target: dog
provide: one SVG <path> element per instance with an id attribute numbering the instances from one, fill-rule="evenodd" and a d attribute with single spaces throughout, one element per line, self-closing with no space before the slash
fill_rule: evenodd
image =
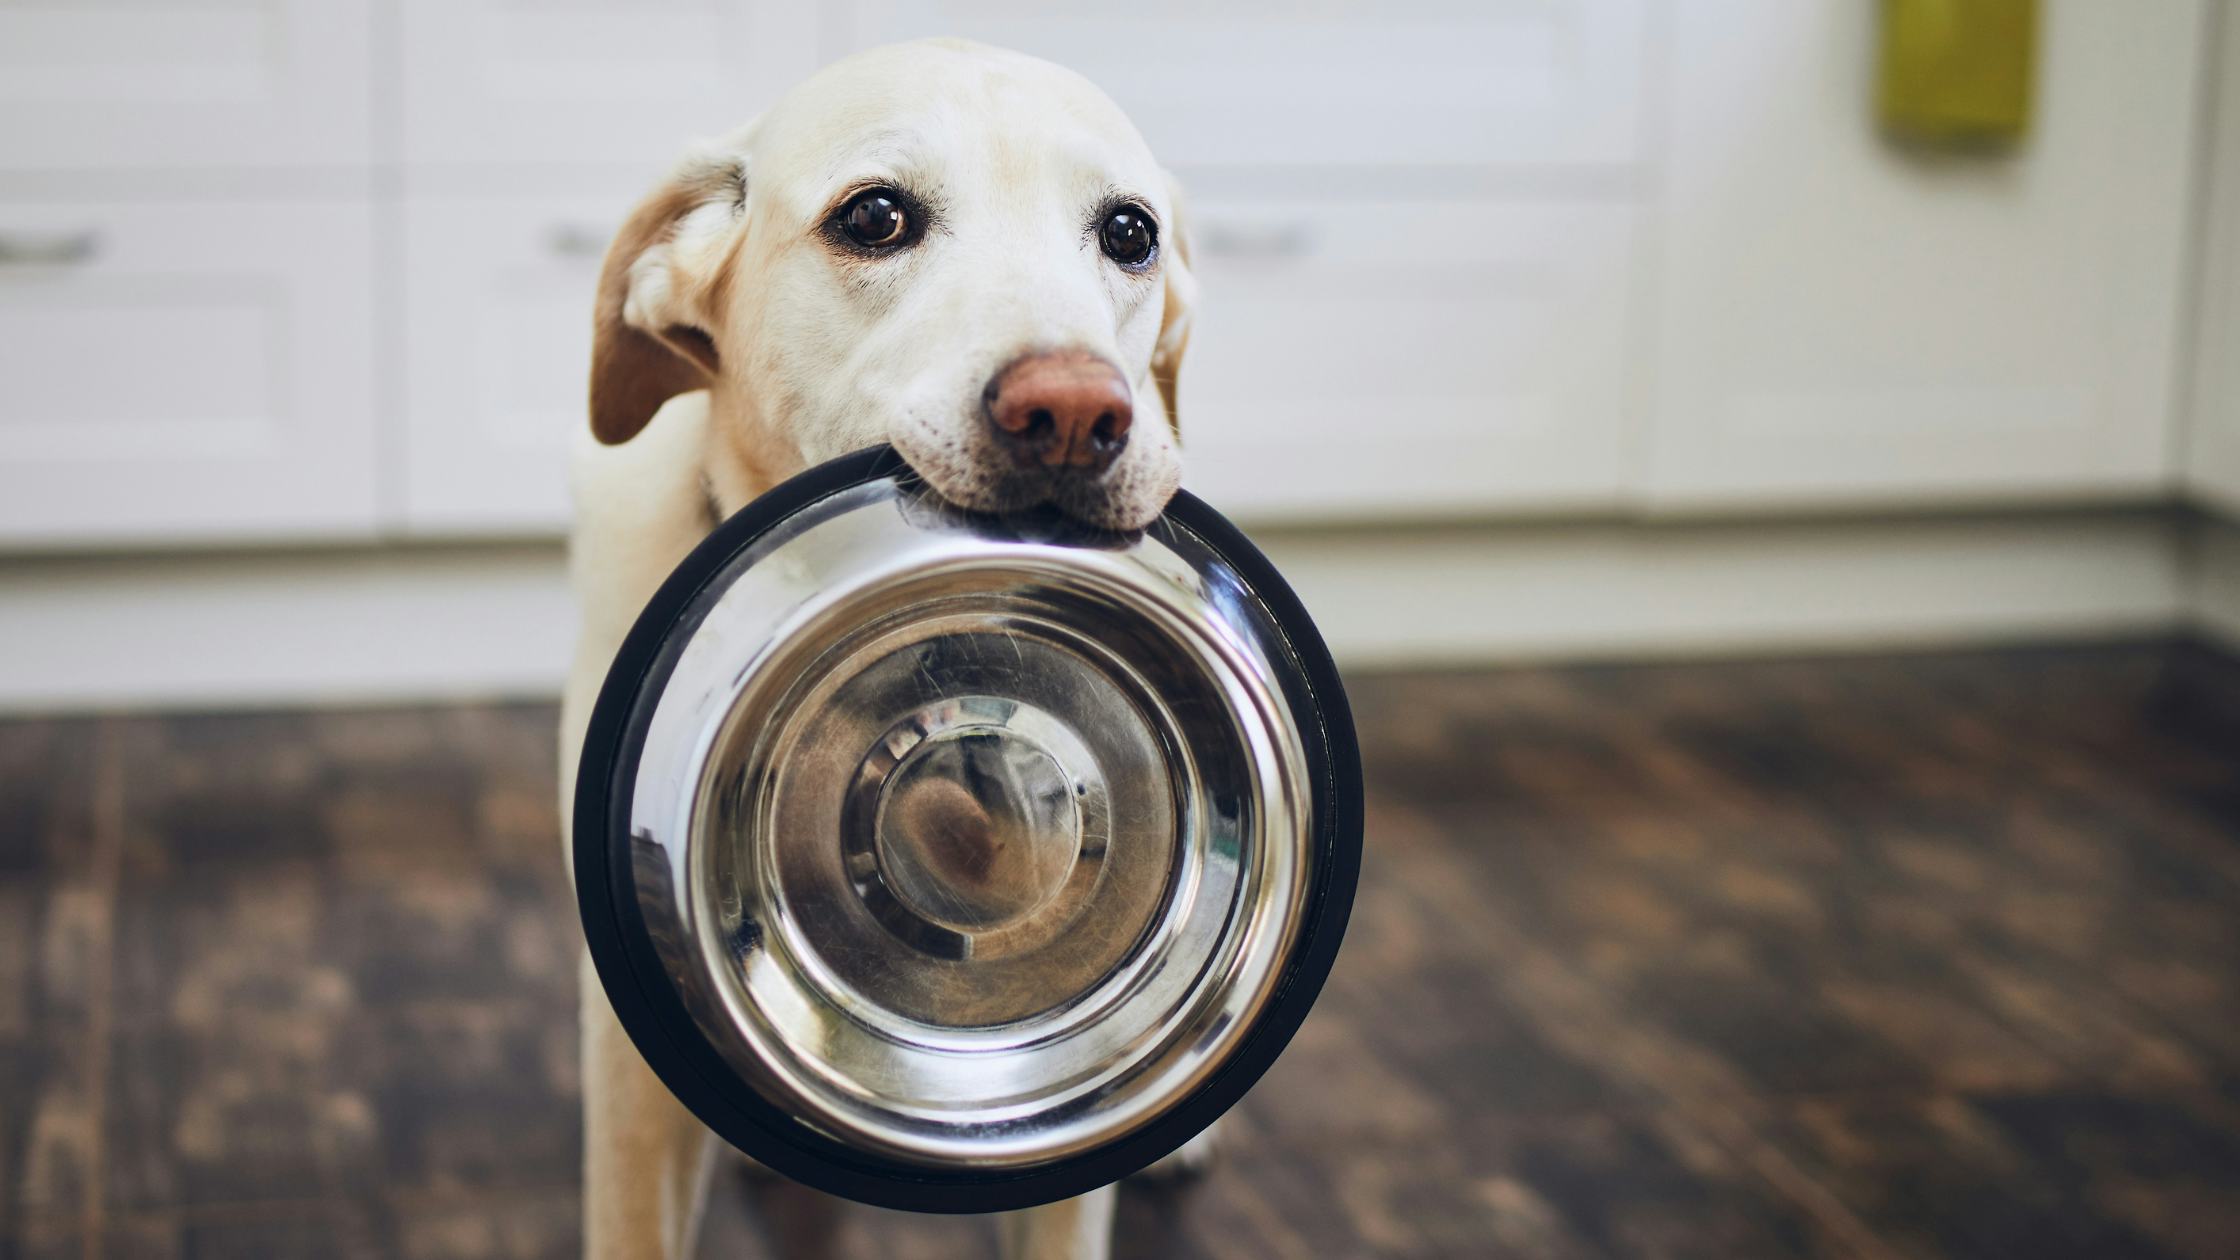
<path id="1" fill-rule="evenodd" d="M 1087 524 L 1127 531 L 1158 516 L 1181 479 L 1174 392 L 1196 297 L 1178 192 L 1122 111 L 1083 78 L 1039 59 L 965 42 L 935 40 L 873 50 L 828 66 L 736 133 L 697 148 L 626 218 L 605 258 L 595 300 L 588 428 L 573 456 L 572 580 L 581 605 L 579 645 L 562 706 L 562 816 L 566 817 L 591 706 L 625 632 L 662 579 L 713 526 L 788 476 L 855 449 L 890 442 L 931 490 L 963 509 L 997 512 L 1047 504 Z M 691 1250 L 714 1141 L 643 1063 L 616 1019 L 586 958 L 582 965 L 586 1255 L 599 1260 L 678 1258 Z M 1098 1260 L 1108 1249 L 1113 1190 L 1002 1217 L 997 1232 L 1005 1254 L 1030 1260 Z"/>

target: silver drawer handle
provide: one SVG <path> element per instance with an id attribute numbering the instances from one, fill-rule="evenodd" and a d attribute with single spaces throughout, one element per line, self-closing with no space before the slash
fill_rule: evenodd
<path id="1" fill-rule="evenodd" d="M 1313 233 L 1307 223 L 1293 221 L 1267 224 L 1249 224 L 1222 222 L 1210 223 L 1196 234 L 1198 249 L 1209 255 L 1243 258 L 1297 258 L 1311 253 L 1314 245 Z"/>
<path id="2" fill-rule="evenodd" d="M 547 235 L 548 248 L 553 255 L 564 258 L 578 259 L 603 257 L 612 234 L 608 231 L 581 224 L 560 224 L 551 228 Z"/>
<path id="3" fill-rule="evenodd" d="M 10 232 L 0 233 L 0 266 L 27 265 L 70 265 L 88 262 L 98 254 L 101 236 L 91 228 L 72 232 L 48 233 Z"/>

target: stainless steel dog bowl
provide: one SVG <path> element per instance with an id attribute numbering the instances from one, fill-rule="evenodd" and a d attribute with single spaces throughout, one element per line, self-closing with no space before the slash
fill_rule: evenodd
<path id="1" fill-rule="evenodd" d="M 1361 836 L 1358 752 L 1340 683 L 1312 623 L 1263 557 L 1217 513 L 1185 493 L 1141 535 L 1100 534 L 1047 514 L 997 518 L 961 513 L 929 495 L 889 449 L 824 464 L 768 494 L 713 532 L 653 597 L 612 667 L 589 730 L 574 810 L 579 903 L 596 968 L 622 1022 L 660 1078 L 711 1128 L 767 1165 L 818 1188 L 872 1203 L 926 1211 L 999 1211 L 1060 1199 L 1118 1179 L 1181 1145 L 1237 1100 L 1289 1040 L 1326 977 L 1355 891 Z"/>

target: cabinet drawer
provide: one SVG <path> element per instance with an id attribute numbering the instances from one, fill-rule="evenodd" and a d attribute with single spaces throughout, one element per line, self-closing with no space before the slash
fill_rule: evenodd
<path id="1" fill-rule="evenodd" d="M 1302 8 L 1269 0 L 1223 5 L 1164 3 L 1064 11 L 1000 0 L 854 0 L 833 5 L 849 49 L 928 35 L 959 35 L 1049 58 L 1093 79 L 1127 110 L 1161 160 L 1171 165 L 1425 164 L 1608 167 L 1632 163 L 1638 154 L 1645 39 L 1644 0 L 1410 0 L 1396 5 L 1341 1 Z"/>
<path id="2" fill-rule="evenodd" d="M 653 5 L 594 0 L 551 6 L 492 0 L 402 0 L 405 159 L 417 163 L 621 163 L 658 168 L 693 138 L 723 134 L 745 121 L 814 68 L 816 6 L 727 0 L 667 0 Z"/>
<path id="3" fill-rule="evenodd" d="M 404 207 L 405 275 L 404 325 L 405 391 L 404 524 L 420 534 L 553 532 L 567 522 L 566 452 L 573 435 L 586 426 L 592 302 L 597 272 L 608 237 L 629 211 L 630 197 L 561 200 L 414 198 Z"/>
<path id="4" fill-rule="evenodd" d="M 1612 505 L 1620 478 L 1631 210 L 1613 205 L 1511 206 L 1428 201 L 1326 205 L 1224 201 L 1193 207 L 1203 299 L 1180 390 L 1190 485 L 1250 520 L 1414 516 Z M 566 522 L 565 448 L 584 421 L 591 295 L 605 233 L 627 210 L 626 199 L 558 205 L 501 199 L 421 198 L 406 205 L 406 524 L 420 534 L 554 531 Z"/>
<path id="5" fill-rule="evenodd" d="M 0 207 L 0 541 L 32 544 L 246 538 L 259 535 L 368 536 L 375 527 L 370 214 L 358 204 L 301 202 L 284 206 L 144 203 Z"/>
<path id="6" fill-rule="evenodd" d="M 1449 202 L 1358 203 L 1307 210 L 1290 201 L 1265 205 L 1224 201 L 1192 207 L 1203 299 L 1179 389 L 1188 483 L 1223 508 L 1252 519 L 1402 516 L 1611 505 L 1621 478 L 1632 210 L 1616 205 L 1527 206 Z"/>
<path id="7" fill-rule="evenodd" d="M 169 0 L 159 5 L 112 3 L 0 5 L 0 169 L 48 169 L 329 166 L 360 164 L 369 158 L 369 0 Z"/>

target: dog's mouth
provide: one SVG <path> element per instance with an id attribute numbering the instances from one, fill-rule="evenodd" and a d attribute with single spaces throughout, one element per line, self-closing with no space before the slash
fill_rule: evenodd
<path id="1" fill-rule="evenodd" d="M 1002 516 L 1055 515 L 1096 531 L 1139 531 L 1158 518 L 1174 491 L 1173 483 L 1145 477 L 1122 463 L 1093 476 L 1074 471 L 1019 467 L 995 453 L 959 459 L 953 450 L 918 452 L 904 439 L 894 444 L 928 491 L 955 508 L 975 514 Z"/>
<path id="2" fill-rule="evenodd" d="M 904 502 L 902 510 L 910 519 L 924 523 L 939 522 L 962 528 L 977 535 L 1016 541 L 1086 548 L 1124 548 L 1141 536 L 1141 529 L 1118 529 L 1083 519 L 1046 500 L 1008 508 L 982 508 L 962 505 L 932 487 L 922 477 L 914 477 L 919 493 Z"/>
<path id="3" fill-rule="evenodd" d="M 1021 523 L 1062 521 L 1075 530 L 1091 532 L 1137 532 L 1157 516 L 1162 503 L 1147 510 L 1124 510 L 1108 488 L 1076 479 L 1028 474 L 948 485 L 912 462 L 912 467 L 928 496 L 950 510 L 978 516 L 997 517 Z"/>

